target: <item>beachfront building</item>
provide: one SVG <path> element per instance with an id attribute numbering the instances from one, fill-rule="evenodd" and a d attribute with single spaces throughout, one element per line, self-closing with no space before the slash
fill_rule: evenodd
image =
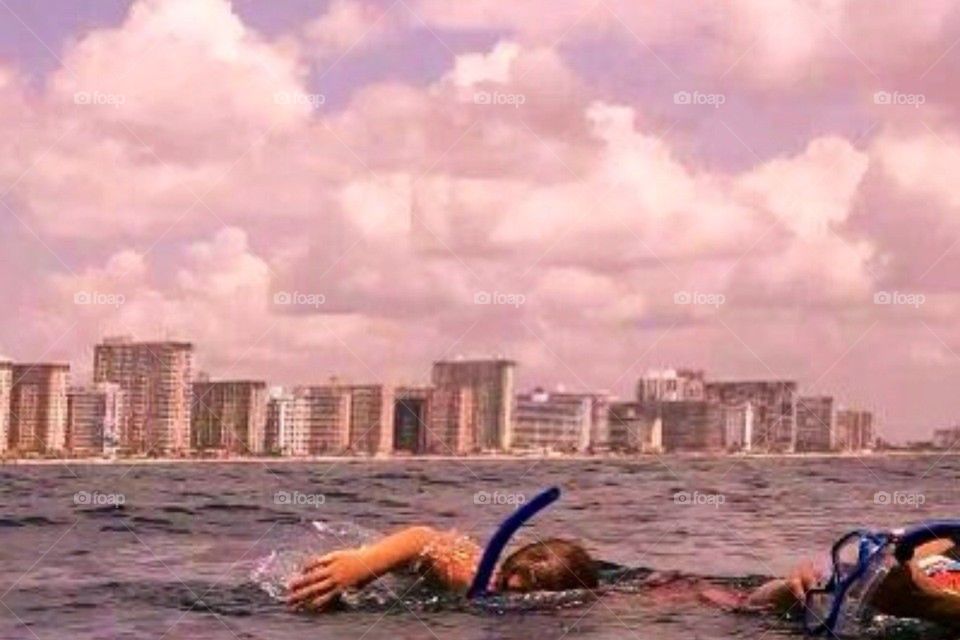
<path id="1" fill-rule="evenodd" d="M 388 455 L 393 451 L 395 406 L 394 401 L 394 391 L 391 387 L 380 384 L 365 384 L 363 385 L 345 385 L 345 390 L 350 396 L 351 407 L 349 429 L 349 452 L 368 455 Z"/>
<path id="2" fill-rule="evenodd" d="M 392 448 L 394 452 L 400 452 L 410 454 L 423 454 L 428 452 L 429 431 L 431 422 L 431 414 L 434 388 L 427 386 L 400 386 L 395 389 L 394 394 L 393 429 Z"/>
<path id="3" fill-rule="evenodd" d="M 100 383 L 88 386 L 70 388 L 67 393 L 67 424 L 66 447 L 70 454 L 76 456 L 96 456 L 115 457 L 123 428 L 122 424 L 125 415 L 124 396 L 121 386 L 111 383 Z"/>
<path id="4" fill-rule="evenodd" d="M 753 444 L 754 414 L 752 402 L 747 401 L 739 405 L 721 405 L 723 409 L 724 431 L 724 447 L 729 452 L 751 452 Z"/>
<path id="5" fill-rule="evenodd" d="M 270 413 L 272 419 L 279 419 L 276 429 L 281 454 L 291 456 L 322 455 L 336 455 L 344 453 L 349 447 L 349 431 L 351 412 L 351 395 L 344 387 L 328 386 L 299 386 L 273 400 L 274 407 Z"/>
<path id="6" fill-rule="evenodd" d="M 517 395 L 514 413 L 513 450 L 576 452 L 586 452 L 590 445 L 592 418 L 592 399 L 589 395 L 566 394 L 550 394 L 538 388 L 531 393 Z"/>
<path id="7" fill-rule="evenodd" d="M 10 407 L 13 378 L 13 362 L 0 356 L 0 457 L 5 456 L 9 446 L 10 436 Z"/>
<path id="8" fill-rule="evenodd" d="M 464 455 L 478 452 L 477 421 L 478 415 L 473 387 L 468 385 L 458 385 L 448 384 L 433 390 L 426 442 L 426 453 L 440 455 Z"/>
<path id="9" fill-rule="evenodd" d="M 717 402 L 702 400 L 684 400 L 680 401 L 655 403 L 654 410 L 661 423 L 662 439 L 662 451 L 667 452 L 689 452 L 716 453 L 724 450 L 726 427 L 724 408 Z"/>
<path id="10" fill-rule="evenodd" d="M 614 402 L 609 403 L 608 416 L 609 446 L 611 451 L 626 453 L 658 453 L 663 450 L 662 429 L 662 422 L 658 417 L 655 410 L 655 404 L 634 402 Z"/>
<path id="11" fill-rule="evenodd" d="M 835 438 L 836 420 L 833 396 L 804 396 L 797 399 L 796 407 L 796 438 L 793 450 L 797 452 L 827 452 L 833 450 Z"/>
<path id="12" fill-rule="evenodd" d="M 960 448 L 960 425 L 953 427 L 937 429 L 933 433 L 932 444 L 933 448 L 944 450 L 954 450 Z"/>
<path id="13" fill-rule="evenodd" d="M 638 380 L 636 396 L 638 402 L 644 403 L 692 400 L 703 400 L 705 396 L 704 372 L 702 370 L 669 368 L 648 371 Z"/>
<path id="14" fill-rule="evenodd" d="M 836 436 L 834 448 L 839 451 L 853 452 L 871 450 L 874 446 L 874 432 L 873 415 L 871 411 L 849 408 L 836 411 Z"/>
<path id="15" fill-rule="evenodd" d="M 445 413 L 445 417 L 456 416 L 465 418 L 465 422 L 457 425 L 450 431 L 476 438 L 475 442 L 464 448 L 485 451 L 508 451 L 512 445 L 512 438 L 515 362 L 500 358 L 489 359 L 440 361 L 434 363 L 432 373 L 432 384 L 438 392 L 444 395 L 443 402 L 456 404 L 464 398 L 461 389 L 469 389 L 470 411 L 471 415 L 465 416 L 458 410 L 464 408 L 460 404 L 453 413 Z"/>
<path id="16" fill-rule="evenodd" d="M 94 348 L 94 381 L 118 384 L 124 393 L 126 401 L 125 433 L 121 434 L 121 449 L 126 453 L 137 455 L 184 455 L 189 452 L 192 399 L 193 344 L 186 342 L 167 341 L 159 342 L 135 342 L 128 338 L 106 338 Z"/>
<path id="17" fill-rule="evenodd" d="M 581 400 L 586 400 L 590 404 L 589 424 L 588 451 L 595 453 L 610 450 L 609 412 L 611 400 L 611 394 L 603 391 L 595 392 L 569 392 L 558 389 L 550 394 L 552 398 L 560 399 Z"/>
<path id="18" fill-rule="evenodd" d="M 746 405 L 750 406 L 749 450 L 757 452 L 784 452 L 792 450 L 795 441 L 797 384 L 793 381 L 781 380 L 761 380 L 757 381 L 713 381 L 704 383 L 705 400 L 716 402 L 728 409 L 736 409 L 745 413 Z"/>
<path id="19" fill-rule="evenodd" d="M 69 365 L 57 363 L 13 364 L 10 403 L 9 447 L 15 454 L 39 455 L 60 453 L 65 447 L 67 420 L 67 390 L 69 382 Z"/>
<path id="20" fill-rule="evenodd" d="M 193 383 L 191 418 L 191 448 L 198 452 L 214 452 L 223 455 L 262 455 L 265 450 L 265 436 L 267 416 L 267 387 L 264 381 L 239 380 L 235 381 L 213 381 L 205 380 Z"/>

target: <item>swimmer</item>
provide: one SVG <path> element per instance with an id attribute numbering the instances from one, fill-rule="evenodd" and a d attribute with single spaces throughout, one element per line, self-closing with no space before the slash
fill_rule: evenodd
<path id="1" fill-rule="evenodd" d="M 444 532 L 425 526 L 414 526 L 395 533 L 367 546 L 335 551 L 308 561 L 297 578 L 290 581 L 287 602 L 293 608 L 319 611 L 329 608 L 344 591 L 362 587 L 379 577 L 392 572 L 413 570 L 438 588 L 464 594 L 470 586 L 483 550 L 467 537 L 452 531 Z M 917 618 L 942 624 L 960 623 L 960 564 L 956 571 L 949 570 L 951 559 L 960 557 L 953 542 L 938 540 L 919 547 L 910 562 L 893 570 L 882 582 L 873 599 L 873 606 L 879 612 L 894 616 Z M 751 591 L 718 586 L 702 579 L 652 572 L 644 582 L 648 596 L 674 603 L 701 602 L 736 611 L 802 615 L 807 593 L 818 585 L 824 576 L 810 561 L 799 566 L 782 579 L 772 580 Z M 495 592 L 564 591 L 574 589 L 596 590 L 602 583 L 598 565 L 583 546 L 575 542 L 561 539 L 548 539 L 523 546 L 505 559 L 494 574 L 492 585 Z M 938 564 L 943 570 L 930 569 Z"/>

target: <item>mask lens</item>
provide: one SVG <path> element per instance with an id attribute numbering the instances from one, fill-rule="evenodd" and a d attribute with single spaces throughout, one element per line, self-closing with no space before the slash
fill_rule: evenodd
<path id="1" fill-rule="evenodd" d="M 852 576 L 858 567 L 860 556 L 860 539 L 857 537 L 852 537 L 837 549 L 834 559 L 835 564 L 834 569 L 841 582 Z"/>
<path id="2" fill-rule="evenodd" d="M 833 600 L 833 594 L 824 589 L 816 589 L 808 592 L 806 600 L 805 623 L 808 631 L 813 631 L 825 624 L 831 608 Z"/>

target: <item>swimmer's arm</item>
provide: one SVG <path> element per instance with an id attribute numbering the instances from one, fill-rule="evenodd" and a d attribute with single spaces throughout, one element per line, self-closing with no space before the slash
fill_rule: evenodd
<path id="1" fill-rule="evenodd" d="M 756 610 L 771 610 L 781 614 L 801 610 L 805 604 L 806 594 L 817 585 L 820 578 L 818 573 L 811 562 L 804 562 L 797 567 L 785 578 L 770 581 L 759 587 L 749 595 L 744 603 L 744 608 Z"/>
<path id="2" fill-rule="evenodd" d="M 375 579 L 392 571 L 408 567 L 440 534 L 430 527 L 419 526 L 408 528 L 388 536 L 368 546 L 337 551 L 313 559 L 304 566 L 299 577 L 289 584 L 290 592 L 287 601 L 291 606 L 321 609 L 327 606 L 344 590 L 364 585 Z"/>

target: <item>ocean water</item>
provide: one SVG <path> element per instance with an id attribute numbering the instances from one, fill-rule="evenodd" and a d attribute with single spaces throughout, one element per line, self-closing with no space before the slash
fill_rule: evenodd
<path id="1" fill-rule="evenodd" d="M 0 639 L 192 639 L 331 639 L 614 638 L 657 639 L 796 638 L 799 630 L 789 621 L 732 614 L 700 605 L 653 602 L 642 593 L 614 592 L 592 601 L 573 600 L 558 608 L 471 608 L 458 602 L 412 595 L 395 598 L 403 583 L 382 584 L 360 607 L 324 615 L 292 614 L 270 597 L 268 588 L 299 558 L 413 523 L 454 528 L 484 540 L 518 501 L 553 483 L 563 487 L 564 497 L 519 535 L 520 541 L 549 536 L 580 538 L 596 557 L 618 563 L 720 578 L 782 574 L 800 559 L 820 557 L 839 534 L 858 526 L 888 527 L 935 518 L 960 517 L 960 457 L 869 456 L 861 458 L 650 458 L 639 460 L 346 461 L 333 463 L 288 463 L 10 466 L 0 467 Z"/>

